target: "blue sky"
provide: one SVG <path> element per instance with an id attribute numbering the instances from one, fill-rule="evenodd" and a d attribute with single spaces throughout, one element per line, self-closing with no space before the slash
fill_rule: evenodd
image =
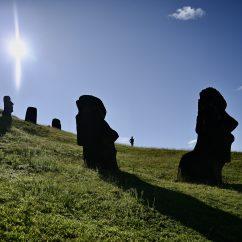
<path id="1" fill-rule="evenodd" d="M 22 80 L 20 90 L 16 89 L 14 77 L 14 60 L 6 50 L 6 43 L 14 34 L 13 2 L 8 0 L 0 0 L 0 96 L 10 95 L 14 103 L 14 114 L 23 119 L 27 106 L 36 106 L 38 110 L 38 123 L 50 125 L 52 118 L 61 118 L 63 129 L 75 132 L 75 117 L 77 110 L 75 103 L 79 96 L 85 94 L 96 95 L 102 99 L 108 111 L 107 120 L 112 128 L 116 129 L 123 142 L 132 135 L 136 137 L 136 145 L 171 148 L 191 148 L 188 143 L 196 138 L 195 125 L 199 92 L 210 85 L 217 88 L 224 96 L 228 104 L 227 111 L 240 122 L 242 115 L 242 77 L 241 67 L 242 61 L 242 0 L 189 0 L 50 0 L 34 1 L 28 0 L 16 1 L 21 35 L 28 44 L 30 55 L 22 61 Z M 236 140 L 233 145 L 233 150 L 242 150 L 242 128 L 239 126 L 234 133 Z"/>

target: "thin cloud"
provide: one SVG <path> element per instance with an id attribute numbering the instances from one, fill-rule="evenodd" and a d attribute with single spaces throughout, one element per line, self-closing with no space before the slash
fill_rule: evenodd
<path id="1" fill-rule="evenodd" d="M 242 91 L 242 86 L 240 86 L 235 90 L 239 91 Z"/>
<path id="2" fill-rule="evenodd" d="M 189 140 L 188 145 L 189 147 L 193 147 L 197 141 L 197 139 L 194 139 L 190 141 Z"/>
<path id="3" fill-rule="evenodd" d="M 176 12 L 173 13 L 168 16 L 170 17 L 179 20 L 185 21 L 190 20 L 196 20 L 194 19 L 202 18 L 206 13 L 203 9 L 199 8 L 196 9 L 191 7 L 192 6 L 184 6 L 184 7 L 177 9 Z"/>
<path id="4" fill-rule="evenodd" d="M 129 144 L 129 139 L 131 138 L 127 137 L 119 137 L 117 141 L 115 142 L 122 144 Z"/>

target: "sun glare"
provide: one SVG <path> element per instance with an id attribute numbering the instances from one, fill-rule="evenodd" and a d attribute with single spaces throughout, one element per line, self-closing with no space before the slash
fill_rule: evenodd
<path id="1" fill-rule="evenodd" d="M 14 39 L 9 42 L 9 52 L 11 56 L 15 58 L 15 60 L 20 60 L 24 58 L 25 56 L 26 58 L 27 52 L 27 48 L 26 43 L 22 40 L 18 38 Z"/>
<path id="2" fill-rule="evenodd" d="M 13 6 L 14 20 L 15 36 L 10 40 L 7 43 L 8 47 L 8 51 L 9 53 L 13 58 L 15 62 L 15 68 L 14 72 L 16 89 L 18 90 L 19 89 L 21 85 L 22 73 L 22 60 L 29 54 L 26 42 L 21 38 L 19 25 L 17 7 L 15 3 L 14 4 Z"/>

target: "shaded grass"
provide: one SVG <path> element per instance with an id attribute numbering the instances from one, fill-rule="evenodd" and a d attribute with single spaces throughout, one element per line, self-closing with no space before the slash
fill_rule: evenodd
<path id="1" fill-rule="evenodd" d="M 227 184 L 220 188 L 208 186 L 175 182 L 179 159 L 185 151 L 160 149 L 131 148 L 127 146 L 117 145 L 118 153 L 118 162 L 123 172 L 112 177 L 85 169 L 83 164 L 81 147 L 76 145 L 76 138 L 73 134 L 42 126 L 24 122 L 15 118 L 11 132 L 7 133 L 0 141 L 0 240 L 17 241 L 21 240 L 44 241 L 74 240 L 89 241 L 103 240 L 108 241 L 123 241 L 127 240 L 136 241 L 240 241 L 242 237 L 241 231 L 242 217 L 242 200 L 241 190 L 242 178 L 241 171 L 242 165 L 241 161 L 242 153 L 233 153 L 232 162 L 224 168 L 224 179 Z"/>

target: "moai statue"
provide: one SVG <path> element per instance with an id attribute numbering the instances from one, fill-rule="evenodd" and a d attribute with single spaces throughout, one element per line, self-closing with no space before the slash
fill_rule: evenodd
<path id="1" fill-rule="evenodd" d="M 37 108 L 33 107 L 28 107 L 26 112 L 25 121 L 32 122 L 30 123 L 36 124 L 37 122 Z"/>
<path id="2" fill-rule="evenodd" d="M 59 119 L 55 118 L 52 120 L 52 128 L 60 129 L 61 131 L 61 123 Z"/>
<path id="3" fill-rule="evenodd" d="M 61 124 L 60 120 L 55 118 L 55 119 L 52 120 L 52 127 L 57 129 L 61 130 Z"/>
<path id="4" fill-rule="evenodd" d="M 222 169 L 225 164 L 231 161 L 231 146 L 234 140 L 234 137 L 231 132 L 238 126 L 238 122 L 225 111 L 227 104 L 223 96 L 215 89 L 210 87 L 201 91 L 198 103 L 198 112 L 196 128 L 196 132 L 198 135 L 197 142 L 194 150 L 184 155 L 181 159 L 178 170 L 178 180 L 182 181 L 218 185 L 222 184 Z"/>
<path id="5" fill-rule="evenodd" d="M 3 100 L 4 102 L 4 109 L 0 118 L 0 136 L 2 136 L 11 128 L 12 122 L 12 117 L 11 115 L 13 111 L 13 104 L 10 97 L 8 96 L 4 96 Z"/>
<path id="6" fill-rule="evenodd" d="M 116 158 L 116 151 L 114 143 L 118 138 L 118 134 L 115 130 L 111 129 L 107 122 L 104 120 L 106 115 L 106 110 L 104 105 L 100 99 L 96 97 L 89 95 L 83 95 L 76 102 L 79 111 L 76 117 L 77 131 L 77 141 L 80 146 L 83 146 L 83 156 L 85 164 L 89 168 L 110 171 L 118 171 L 118 168 Z"/>
<path id="7" fill-rule="evenodd" d="M 11 116 L 11 115 L 13 111 L 13 106 L 14 104 L 12 102 L 10 97 L 8 96 L 4 96 L 3 100 L 4 102 L 4 109 L 2 113 L 3 116 Z"/>

